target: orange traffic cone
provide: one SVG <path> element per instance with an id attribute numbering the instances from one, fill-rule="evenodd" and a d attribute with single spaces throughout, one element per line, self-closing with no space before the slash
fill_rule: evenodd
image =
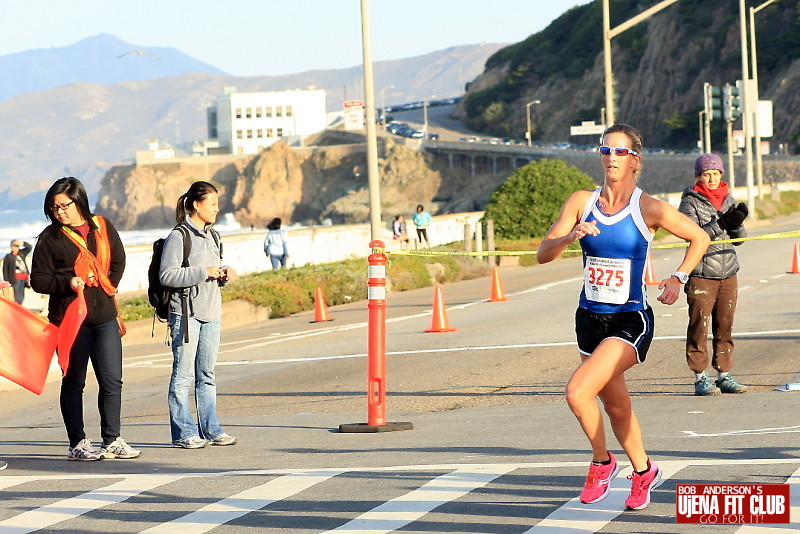
<path id="1" fill-rule="evenodd" d="M 449 332 L 456 331 L 456 328 L 451 328 L 447 317 L 446 310 L 443 300 L 443 295 L 441 286 L 435 286 L 433 309 L 432 324 L 430 329 L 424 330 L 424 332 Z"/>
<path id="2" fill-rule="evenodd" d="M 800 274 L 800 243 L 795 243 L 793 247 L 792 265 L 789 274 Z"/>
<path id="3" fill-rule="evenodd" d="M 321 287 L 317 286 L 315 290 L 315 308 L 314 319 L 311 323 L 329 321 L 334 320 L 329 316 L 327 307 L 324 298 Z"/>
<path id="4" fill-rule="evenodd" d="M 505 301 L 509 299 L 505 295 L 503 287 L 502 282 L 499 275 L 498 267 L 494 267 L 492 273 L 492 281 L 491 292 L 489 300 L 490 302 Z"/>
<path id="5" fill-rule="evenodd" d="M 645 270 L 645 281 L 646 285 L 659 285 L 660 281 L 656 279 L 653 266 L 652 261 L 651 255 L 648 254 Z"/>

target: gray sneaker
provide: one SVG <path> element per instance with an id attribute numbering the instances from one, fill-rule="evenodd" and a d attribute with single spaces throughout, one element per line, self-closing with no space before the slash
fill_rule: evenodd
<path id="1" fill-rule="evenodd" d="M 722 393 L 732 393 L 736 394 L 748 392 L 748 387 L 740 383 L 734 378 L 730 374 L 726 374 L 723 378 L 716 381 L 716 385 Z"/>
<path id="2" fill-rule="evenodd" d="M 188 449 L 197 449 L 202 448 L 206 446 L 208 442 L 196 435 L 192 435 L 172 442 L 173 447 L 183 448 Z"/>
<path id="3" fill-rule="evenodd" d="M 103 446 L 100 450 L 101 453 L 105 459 L 131 459 L 139 457 L 141 455 L 141 451 L 133 448 L 129 445 L 120 437 L 119 437 L 111 443 Z"/>
<path id="4" fill-rule="evenodd" d="M 237 443 L 237 438 L 231 436 L 226 433 L 223 433 L 208 442 L 212 445 L 223 446 L 233 445 Z"/>
<path id="5" fill-rule="evenodd" d="M 695 396 L 712 396 L 719 395 L 721 392 L 719 388 L 715 386 L 708 376 L 704 374 L 702 378 L 695 382 Z"/>
<path id="6" fill-rule="evenodd" d="M 74 447 L 69 448 L 67 459 L 71 461 L 93 461 L 102 460 L 103 456 L 100 451 L 94 448 L 89 439 L 84 439 Z"/>

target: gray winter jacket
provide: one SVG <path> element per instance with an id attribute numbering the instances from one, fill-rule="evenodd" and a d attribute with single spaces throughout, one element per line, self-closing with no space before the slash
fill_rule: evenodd
<path id="1" fill-rule="evenodd" d="M 188 258 L 189 267 L 182 267 L 183 253 L 183 238 L 179 230 L 173 229 L 164 242 L 159 274 L 161 282 L 165 287 L 176 288 L 189 288 L 189 315 L 203 322 L 211 321 L 221 317 L 222 311 L 220 286 L 226 283 L 218 280 L 208 278 L 206 269 L 210 266 L 221 267 L 220 250 L 211 234 L 210 225 L 206 231 L 198 229 L 191 219 L 187 218 L 185 223 L 192 241 L 191 251 Z M 181 292 L 174 292 L 170 299 L 170 313 L 182 315 Z"/>
<path id="2" fill-rule="evenodd" d="M 710 279 L 725 279 L 735 275 L 739 269 L 738 259 L 733 244 L 727 243 L 718 244 L 714 241 L 732 238 L 740 238 L 748 236 L 743 223 L 738 228 L 727 231 L 722 228 L 719 223 L 719 215 L 735 205 L 733 197 L 729 194 L 724 199 L 721 212 L 717 212 L 715 208 L 705 196 L 693 190 L 692 185 L 683 192 L 678 211 L 686 215 L 701 227 L 710 237 L 712 241 L 706 253 L 700 262 L 690 275 Z"/>

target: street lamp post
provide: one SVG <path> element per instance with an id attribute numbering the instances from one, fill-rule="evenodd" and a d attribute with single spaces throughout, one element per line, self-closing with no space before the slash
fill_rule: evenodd
<path id="1" fill-rule="evenodd" d="M 385 115 L 386 113 L 386 91 L 389 89 L 395 88 L 394 84 L 389 86 L 385 87 L 380 90 L 382 107 L 381 108 L 382 113 Z"/>
<path id="2" fill-rule="evenodd" d="M 380 183 L 378 161 L 373 72 L 371 48 L 371 39 L 369 17 L 369 0 L 361 0 L 363 63 L 365 98 L 366 142 L 367 148 L 367 166 L 369 199 L 371 240 L 380 239 L 382 226 L 381 222 Z"/>
<path id="3" fill-rule="evenodd" d="M 528 147 L 532 147 L 532 142 L 531 119 L 531 106 L 540 104 L 542 102 L 539 100 L 534 100 L 527 103 L 526 106 L 527 131 L 527 141 Z"/>
<path id="4" fill-rule="evenodd" d="M 753 174 L 753 165 L 752 142 L 750 128 L 752 128 L 752 105 L 751 84 L 748 83 L 749 77 L 749 71 L 745 0 L 739 0 L 740 14 L 740 31 L 742 66 L 743 93 L 740 97 L 743 105 L 742 122 L 745 141 L 746 181 L 748 197 L 748 207 L 751 214 L 755 214 L 754 207 Z"/>
<path id="5" fill-rule="evenodd" d="M 756 161 L 756 170 L 758 189 L 758 197 L 763 198 L 763 166 L 761 148 L 761 138 L 759 128 L 759 122 L 758 103 L 759 99 L 758 80 L 757 51 L 755 31 L 755 13 L 778 0 L 768 0 L 755 8 L 749 7 L 750 39 L 752 54 L 752 87 L 754 107 L 753 112 L 753 120 Z"/>
<path id="6" fill-rule="evenodd" d="M 603 32 L 604 50 L 605 92 L 607 124 L 610 125 L 614 124 L 616 119 L 614 102 L 613 81 L 613 76 L 611 58 L 611 40 L 612 38 L 679 0 L 664 0 L 616 27 L 612 29 L 610 26 L 610 0 L 603 0 Z"/>

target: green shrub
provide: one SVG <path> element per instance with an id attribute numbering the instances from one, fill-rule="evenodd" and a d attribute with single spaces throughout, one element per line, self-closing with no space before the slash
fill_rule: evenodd
<path id="1" fill-rule="evenodd" d="M 595 184 L 588 175 L 560 160 L 543 159 L 532 162 L 516 171 L 491 194 L 484 218 L 493 220 L 496 236 L 502 238 L 517 239 L 544 235 L 559 214 L 562 206 L 571 193 L 579 190 L 596 188 Z"/>

